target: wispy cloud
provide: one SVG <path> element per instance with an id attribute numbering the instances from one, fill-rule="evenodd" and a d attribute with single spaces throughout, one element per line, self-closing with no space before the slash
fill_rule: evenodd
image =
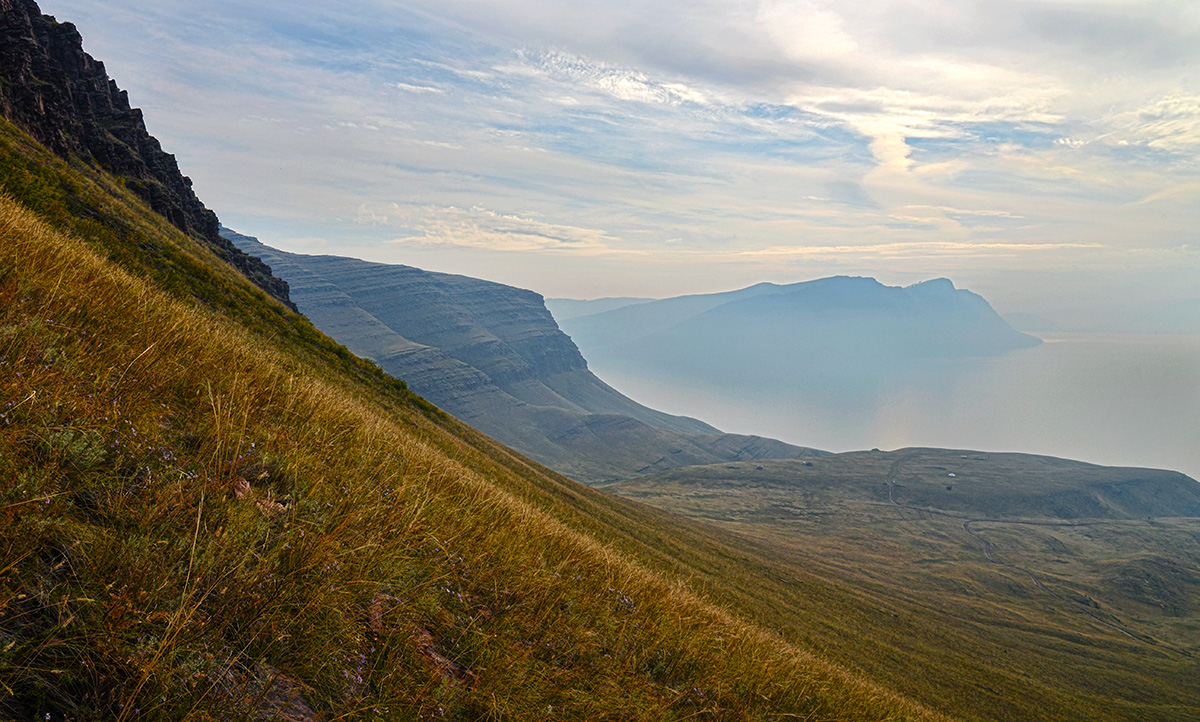
<path id="1" fill-rule="evenodd" d="M 430 93 L 441 94 L 445 92 L 443 89 L 430 86 L 416 85 L 400 82 L 395 84 L 395 87 L 404 91 L 416 93 Z"/>
<path id="2" fill-rule="evenodd" d="M 618 100 L 673 105 L 688 103 L 704 105 L 708 102 L 703 93 L 680 82 L 659 82 L 638 71 L 602 62 L 594 61 L 584 57 L 556 51 L 531 52 L 523 50 L 518 53 L 521 65 L 503 67 L 498 70 L 521 74 L 531 72 L 543 74 L 553 79 L 565 81 L 582 89 L 598 91 Z"/>
<path id="3" fill-rule="evenodd" d="M 383 209 L 362 208 L 363 218 L 375 224 L 389 225 L 398 221 L 415 229 L 412 235 L 388 241 L 393 244 L 415 246 L 445 246 L 493 251 L 570 253 L 583 256 L 638 253 L 615 249 L 610 244 L 616 240 L 599 230 L 551 223 L 535 218 L 478 207 L 413 208 L 393 204 Z"/>
<path id="4" fill-rule="evenodd" d="M 1177 92 L 1155 98 L 1142 107 L 1106 118 L 1102 123 L 1112 129 L 1105 137 L 1123 144 L 1138 143 L 1153 148 L 1176 153 L 1188 153 L 1191 161 L 1197 158 L 1196 151 L 1200 149 L 1200 95 Z"/>
<path id="5" fill-rule="evenodd" d="M 104 60 L 168 148 L 178 155 L 201 195 L 227 221 L 268 240 L 316 237 L 369 256 L 436 258 L 443 270 L 482 267 L 497 278 L 559 294 L 656 293 L 653 282 L 693 278 L 725 288 L 776 267 L 793 274 L 926 268 L 998 284 L 1051 267 L 1104 283 L 1135 273 L 1147 295 L 1193 294 L 1200 261 L 1176 250 L 1194 241 L 1200 182 L 1200 103 L 1193 72 L 1200 64 L 1200 12 L 1192 0 L 1028 0 L 1020 3 L 793 0 L 596 0 L 353 0 L 336 4 L 222 0 L 44 0 L 44 8 L 80 25 L 88 49 Z"/>
<path id="6" fill-rule="evenodd" d="M 922 257 L 967 256 L 980 258 L 989 257 L 1026 257 L 1030 254 L 1042 254 L 1054 252 L 1104 249 L 1104 245 L 1085 243 L 1055 243 L 1033 244 L 1011 243 L 964 243 L 928 241 L 922 242 L 891 243 L 833 246 L 787 246 L 741 251 L 737 255 L 748 257 L 788 257 L 819 258 L 828 256 L 893 257 Z"/>

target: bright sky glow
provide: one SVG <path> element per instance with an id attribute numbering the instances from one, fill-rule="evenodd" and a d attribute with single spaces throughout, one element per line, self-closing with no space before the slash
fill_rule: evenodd
<path id="1" fill-rule="evenodd" d="M 861 0 L 853 3 L 816 0 L 594 0 L 349 0 L 337 3 L 224 0 L 44 0 L 42 10 L 78 24 L 88 48 L 146 112 L 148 125 L 196 182 L 197 193 L 228 225 L 288 251 L 336 253 L 485 277 L 560 296 L 671 295 L 847 273 L 901 284 L 943 275 L 990 298 L 1000 310 L 1048 313 L 1200 296 L 1200 4 L 1192 0 Z"/>

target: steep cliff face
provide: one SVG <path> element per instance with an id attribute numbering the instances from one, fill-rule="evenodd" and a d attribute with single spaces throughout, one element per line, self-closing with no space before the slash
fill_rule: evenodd
<path id="1" fill-rule="evenodd" d="M 583 482 L 602 482 L 687 465 L 770 458 L 791 458 L 818 452 L 759 437 L 724 434 L 699 420 L 666 414 L 636 403 L 593 375 L 575 344 L 562 332 L 537 293 L 473 278 L 331 256 L 303 256 L 279 251 L 226 229 L 223 233 L 241 249 L 265 259 L 289 282 L 298 307 L 322 330 L 357 354 L 371 359 L 436 405 L 524 454 Z"/>
<path id="2" fill-rule="evenodd" d="M 205 242 L 221 259 L 231 264 L 269 294 L 291 306 L 287 284 L 259 259 L 245 254 L 220 236 L 218 218 L 196 197 L 189 179 L 181 173 L 174 156 L 163 151 L 159 142 L 147 131 L 141 111 L 131 106 L 126 92 L 107 76 L 105 66 L 84 52 L 82 37 L 72 23 L 61 23 L 41 12 L 34 0 L 0 0 L 0 112 L 62 158 L 92 165 L 124 178 L 129 188 L 175 226 Z"/>
<path id="3" fill-rule="evenodd" d="M 400 335 L 422 345 L 440 348 L 455 358 L 485 373 L 496 385 L 505 386 L 540 377 L 586 368 L 586 362 L 569 338 L 560 331 L 537 293 L 468 277 L 431 273 L 412 267 L 366 263 L 354 259 L 331 256 L 304 257 L 303 266 L 353 297 L 361 308 Z"/>

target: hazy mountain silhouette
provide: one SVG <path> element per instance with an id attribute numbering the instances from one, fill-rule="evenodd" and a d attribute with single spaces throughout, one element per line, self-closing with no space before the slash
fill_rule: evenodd
<path id="1" fill-rule="evenodd" d="M 844 378 L 862 374 L 876 375 L 932 359 L 991 355 L 1038 344 L 1041 340 L 1014 330 L 981 296 L 956 288 L 948 279 L 935 279 L 904 288 L 886 286 L 868 277 L 835 277 L 788 285 L 760 284 L 732 292 L 679 297 L 627 306 L 583 317 L 561 319 L 561 325 L 589 358 L 598 363 L 714 383 L 772 384 L 812 375 Z"/>
<path id="2" fill-rule="evenodd" d="M 636 297 L 609 297 L 590 300 L 583 300 L 559 298 L 546 298 L 544 301 L 547 308 L 557 320 L 581 317 L 618 309 L 628 306 L 651 302 L 657 299 Z"/>

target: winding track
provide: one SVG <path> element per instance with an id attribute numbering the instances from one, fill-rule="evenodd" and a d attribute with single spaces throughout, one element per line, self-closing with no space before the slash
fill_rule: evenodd
<path id="1" fill-rule="evenodd" d="M 1161 646 L 1172 651 L 1177 651 L 1166 645 L 1162 645 L 1151 638 L 1139 635 L 1121 626 L 1100 618 L 1082 605 L 1061 595 L 1048 587 L 1030 570 L 995 558 L 991 542 L 979 533 L 971 529 L 971 525 L 981 523 L 1008 524 L 1018 524 L 1034 526 L 1073 527 L 1104 523 L 1100 522 L 1045 522 L 1005 520 L 982 518 L 965 519 L 961 525 L 966 533 L 982 543 L 984 554 L 988 561 L 1027 575 L 1038 588 L 1058 600 L 1081 612 L 1099 624 L 1114 630 L 1136 641 L 1153 646 Z M 935 509 L 905 505 L 896 501 L 895 490 L 897 472 L 901 464 L 910 457 L 905 456 L 893 462 L 889 469 L 887 481 L 889 502 L 899 508 L 954 518 L 963 518 L 957 514 Z"/>
<path id="2" fill-rule="evenodd" d="M 963 528 L 966 533 L 982 542 L 986 558 L 990 561 L 1019 572 L 1026 574 L 1038 588 L 1059 600 L 1070 605 L 1100 624 L 1119 632 L 1137 641 L 1152 645 L 1156 644 L 1154 640 L 1149 638 L 1140 636 L 1116 624 L 1107 621 L 1099 617 L 1079 603 L 1066 598 L 1049 588 L 1030 570 L 996 559 L 992 553 L 991 544 L 988 540 L 970 528 L 971 524 L 983 522 L 1000 523 L 1019 523 L 1046 526 L 1064 526 L 1063 524 L 1030 522 L 1010 522 L 987 519 L 972 519 L 963 522 Z"/>

